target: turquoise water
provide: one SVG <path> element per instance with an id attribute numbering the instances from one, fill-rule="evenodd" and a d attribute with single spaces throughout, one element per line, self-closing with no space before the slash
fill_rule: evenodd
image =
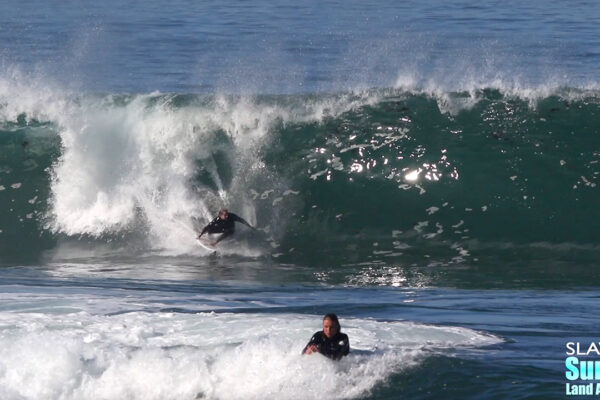
<path id="1" fill-rule="evenodd" d="M 365 5 L 356 2 L 294 3 L 196 3 L 177 1 L 165 5 L 158 2 L 0 5 L 0 298 L 0 397 L 8 399 L 256 399 L 271 398 L 450 399 L 565 398 L 565 384 L 588 384 L 566 379 L 567 342 L 596 343 L 599 243 L 600 108 L 597 9 L 592 2 L 545 4 L 441 2 Z M 298 354 L 327 312 L 337 312 L 353 352 L 340 363 Z M 194 234 L 224 206 L 248 220 L 258 231 L 241 228 L 212 255 L 196 245 Z"/>

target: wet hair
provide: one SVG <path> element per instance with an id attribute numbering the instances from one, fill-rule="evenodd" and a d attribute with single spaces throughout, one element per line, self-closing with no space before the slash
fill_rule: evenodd
<path id="1" fill-rule="evenodd" d="M 333 313 L 328 313 L 330 314 L 326 314 L 323 318 L 323 321 L 327 320 L 325 319 L 330 319 L 331 321 L 337 325 L 338 331 L 342 330 L 341 329 L 341 328 L 337 315 Z"/>
<path id="2" fill-rule="evenodd" d="M 227 213 L 228 213 L 228 209 L 226 208 L 221 208 L 219 211 L 219 215 L 224 212 Z"/>

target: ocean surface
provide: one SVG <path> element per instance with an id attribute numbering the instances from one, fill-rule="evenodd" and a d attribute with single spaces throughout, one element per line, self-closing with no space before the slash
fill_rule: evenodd
<path id="1" fill-rule="evenodd" d="M 0 399 L 300 399 L 567 399 L 569 386 L 600 381 L 567 378 L 568 343 L 579 343 L 583 352 L 600 337 L 600 6 L 594 1 L 379 1 L 254 1 L 46 1 L 0 2 Z M 337 314 L 351 345 L 351 354 L 339 362 L 299 353 L 329 311 Z M 250 221 L 257 231 L 239 225 L 234 238 L 220 243 L 215 254 L 202 249 L 194 238 L 222 206 Z M 580 360 L 600 360 L 595 351 L 580 355 Z"/>

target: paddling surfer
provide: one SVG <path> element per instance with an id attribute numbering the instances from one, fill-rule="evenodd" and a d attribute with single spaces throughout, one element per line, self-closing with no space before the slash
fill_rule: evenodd
<path id="1" fill-rule="evenodd" d="M 339 321 L 336 314 L 331 313 L 324 316 L 323 321 L 323 330 L 315 333 L 311 338 L 309 342 L 302 351 L 303 354 L 308 354 L 319 353 L 333 360 L 339 360 L 344 356 L 348 355 L 350 349 L 348 336 L 340 331 L 341 329 Z"/>

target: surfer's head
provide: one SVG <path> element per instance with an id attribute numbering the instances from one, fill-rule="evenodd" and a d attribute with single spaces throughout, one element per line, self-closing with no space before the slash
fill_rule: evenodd
<path id="1" fill-rule="evenodd" d="M 331 338 L 335 336 L 340 330 L 340 324 L 338 318 L 336 314 L 331 313 L 324 316 L 323 321 L 323 332 L 327 338 Z"/>
<path id="2" fill-rule="evenodd" d="M 226 220 L 228 217 L 228 210 L 226 208 L 222 208 L 221 210 L 220 208 L 219 215 L 218 213 L 220 219 Z"/>

